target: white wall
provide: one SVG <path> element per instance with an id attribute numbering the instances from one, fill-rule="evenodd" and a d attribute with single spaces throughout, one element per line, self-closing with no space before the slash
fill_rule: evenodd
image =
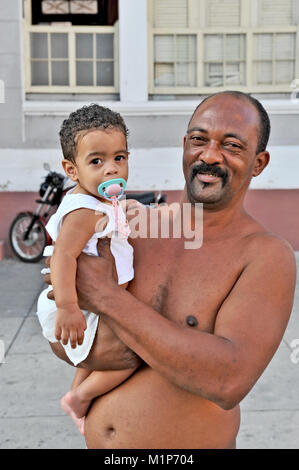
<path id="1" fill-rule="evenodd" d="M 181 190 L 185 184 L 182 171 L 182 149 L 175 147 L 169 148 L 137 149 L 131 149 L 130 160 L 130 173 L 128 183 L 128 190 Z M 52 170 L 63 172 L 60 166 L 61 152 L 56 149 L 0 149 L 0 190 L 17 191 L 36 191 L 46 172 L 42 167 L 45 162 L 49 163 Z M 269 147 L 271 158 L 270 164 L 259 177 L 253 179 L 251 185 L 252 189 L 299 189 L 299 146 Z"/>

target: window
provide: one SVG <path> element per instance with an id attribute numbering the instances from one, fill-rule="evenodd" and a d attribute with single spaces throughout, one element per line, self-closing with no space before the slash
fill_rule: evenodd
<path id="1" fill-rule="evenodd" d="M 231 86 L 235 89 L 251 92 L 289 92 L 291 84 L 299 70 L 299 60 L 297 48 L 299 43 L 298 30 L 299 4 L 298 0 L 148 0 L 150 21 L 151 27 L 149 33 L 151 47 L 150 62 L 151 79 L 150 84 L 150 94 L 185 94 L 212 93 Z"/>
<path id="2" fill-rule="evenodd" d="M 155 43 L 155 82 L 156 86 L 196 86 L 196 36 L 188 35 L 180 35 L 156 35 L 154 39 Z"/>
<path id="3" fill-rule="evenodd" d="M 69 70 L 68 35 L 64 33 L 38 33 L 30 32 L 30 39 L 31 63 L 31 82 L 33 86 L 47 86 L 52 85 L 61 86 L 68 85 L 69 81 Z"/>
<path id="4" fill-rule="evenodd" d="M 290 84 L 295 77 L 295 43 L 296 35 L 293 33 L 262 33 L 254 35 L 254 83 L 257 85 L 264 84 L 273 85 L 286 83 Z"/>
<path id="5" fill-rule="evenodd" d="M 95 33 L 91 34 L 83 33 L 76 33 L 76 72 L 77 86 L 91 85 L 92 86 L 111 86 L 114 82 L 114 59 L 113 34 L 99 34 Z"/>
<path id="6" fill-rule="evenodd" d="M 213 87 L 231 85 L 245 85 L 246 75 L 245 51 L 246 47 L 246 36 L 243 34 L 208 34 L 204 36 L 204 55 L 205 71 L 204 82 L 205 86 Z"/>
<path id="7" fill-rule="evenodd" d="M 117 25 L 105 25 L 118 17 L 114 2 L 114 8 L 110 8 L 112 0 L 88 1 L 77 0 L 63 1 L 47 0 L 35 1 L 25 0 L 26 12 L 24 29 L 25 39 L 25 62 L 26 88 L 27 92 L 113 93 L 118 91 L 117 75 L 118 77 L 117 38 L 118 30 Z M 86 25 L 82 25 L 83 17 L 87 18 Z M 38 24 L 33 24 L 38 20 L 42 22 Z M 46 22 L 50 20 L 56 20 L 54 22 Z"/>

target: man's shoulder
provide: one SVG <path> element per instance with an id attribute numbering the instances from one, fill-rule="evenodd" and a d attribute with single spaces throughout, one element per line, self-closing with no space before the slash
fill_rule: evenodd
<path id="1" fill-rule="evenodd" d="M 254 262 L 259 259 L 263 259 L 267 263 L 267 259 L 273 262 L 282 263 L 285 265 L 289 265 L 291 270 L 296 264 L 296 262 L 293 248 L 288 241 L 276 234 L 267 230 L 262 227 L 259 229 L 249 234 L 245 237 L 246 249 L 250 259 Z"/>

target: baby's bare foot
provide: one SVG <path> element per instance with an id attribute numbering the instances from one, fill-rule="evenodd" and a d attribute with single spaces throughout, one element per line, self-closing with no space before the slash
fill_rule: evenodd
<path id="1" fill-rule="evenodd" d="M 90 404 L 90 401 L 84 401 L 79 398 L 75 390 L 71 390 L 62 398 L 60 403 L 62 408 L 74 421 L 80 432 L 84 435 L 84 427 L 85 415 L 88 408 Z"/>

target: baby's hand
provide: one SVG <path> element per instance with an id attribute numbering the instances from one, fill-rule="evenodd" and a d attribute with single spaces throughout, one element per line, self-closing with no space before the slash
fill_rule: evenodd
<path id="1" fill-rule="evenodd" d="M 77 344 L 80 345 L 83 343 L 84 335 L 84 331 L 87 327 L 85 318 L 82 312 L 77 304 L 69 304 L 62 308 L 57 308 L 57 314 L 55 328 L 55 336 L 58 341 L 61 340 L 63 345 L 67 344 L 69 339 L 72 348 L 76 348 Z"/>

